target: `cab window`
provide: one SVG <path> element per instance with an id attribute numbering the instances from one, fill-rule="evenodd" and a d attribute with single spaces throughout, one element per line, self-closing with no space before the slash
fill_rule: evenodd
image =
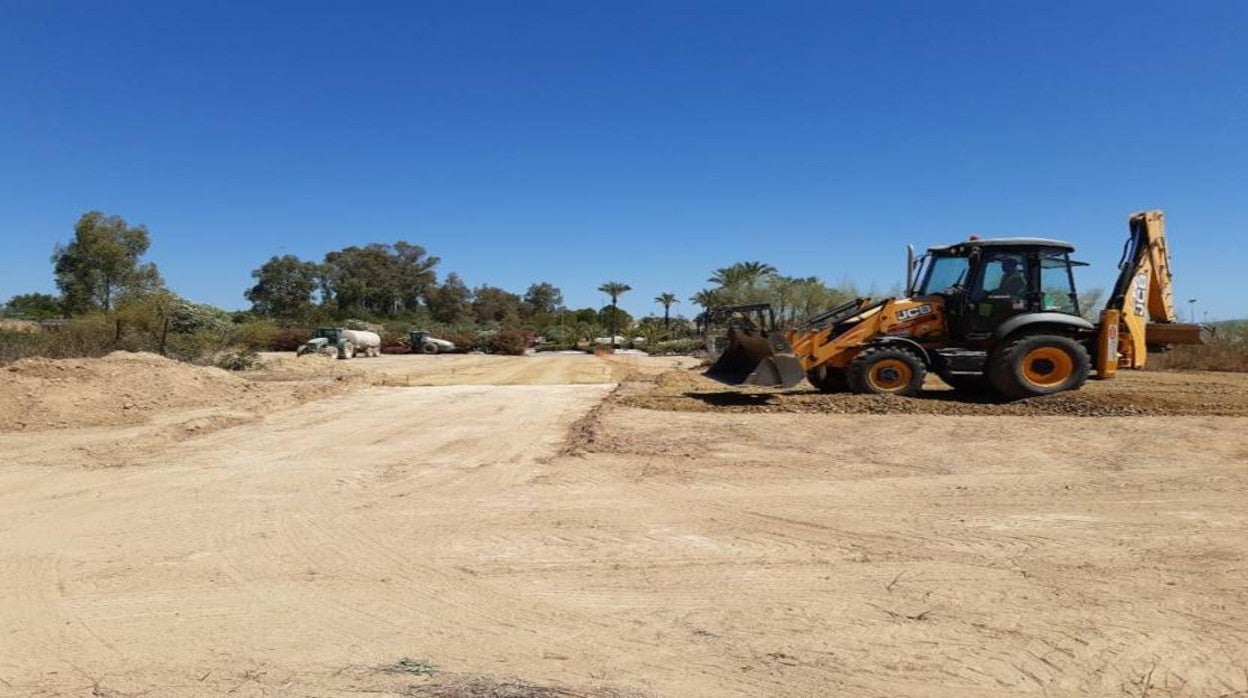
<path id="1" fill-rule="evenodd" d="M 1074 314 L 1079 314 L 1078 301 L 1068 263 L 1066 253 L 1050 253 L 1042 256 L 1040 260 L 1041 274 L 1041 288 L 1043 293 L 1042 310 L 1048 310 Z"/>
<path id="2" fill-rule="evenodd" d="M 989 296 L 998 296 L 1021 297 L 1026 293 L 1028 285 L 1026 279 L 1026 260 L 1023 254 L 1017 253 L 991 253 L 986 257 L 981 282 L 980 289 Z"/>
<path id="3" fill-rule="evenodd" d="M 932 259 L 922 287 L 919 291 L 920 294 L 933 294 L 948 290 L 952 287 L 966 283 L 969 267 L 969 260 L 965 257 L 938 257 Z"/>

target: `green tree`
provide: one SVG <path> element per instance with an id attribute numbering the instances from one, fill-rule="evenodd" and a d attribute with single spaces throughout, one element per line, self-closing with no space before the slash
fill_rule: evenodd
<path id="1" fill-rule="evenodd" d="M 706 310 L 725 304 L 719 291 L 714 289 L 702 289 L 689 298 L 690 301 Z"/>
<path id="2" fill-rule="evenodd" d="M 448 275 L 443 283 L 429 292 L 426 299 L 431 317 L 436 321 L 451 325 L 458 325 L 471 321 L 473 316 L 472 299 L 472 293 L 456 272 Z"/>
<path id="3" fill-rule="evenodd" d="M 587 307 L 573 311 L 572 312 L 575 322 L 579 323 L 592 325 L 598 323 L 599 314 L 597 309 Z"/>
<path id="4" fill-rule="evenodd" d="M 714 271 L 708 281 L 717 284 L 721 303 L 731 304 L 762 302 L 766 300 L 767 291 L 759 287 L 762 281 L 775 274 L 777 270 L 772 265 L 757 261 L 743 261 Z"/>
<path id="5" fill-rule="evenodd" d="M 40 293 L 14 295 L 3 308 L 3 315 L 35 320 L 55 318 L 61 316 L 63 312 L 61 299 L 53 295 Z"/>
<path id="6" fill-rule="evenodd" d="M 504 290 L 499 288 L 486 285 L 479 287 L 473 292 L 472 311 L 478 324 L 508 327 L 518 324 L 521 313 L 523 302 L 519 295 Z"/>
<path id="7" fill-rule="evenodd" d="M 607 305 L 600 309 L 598 313 L 598 324 L 609 329 L 613 335 L 629 331 L 633 327 L 634 321 L 633 317 L 626 311 L 616 306 Z"/>
<path id="8" fill-rule="evenodd" d="M 657 296 L 653 301 L 662 305 L 664 309 L 664 328 L 670 327 L 670 307 L 674 304 L 679 302 L 676 295 L 667 291 Z"/>
<path id="9" fill-rule="evenodd" d="M 74 238 L 68 245 L 56 245 L 52 258 L 56 282 L 64 297 L 64 309 L 69 314 L 79 314 L 95 309 L 112 310 L 119 296 L 126 294 L 140 294 L 160 289 L 163 284 L 155 264 L 141 261 L 150 246 L 149 234 L 144 226 L 131 226 L 119 216 L 107 216 L 98 210 L 84 214 L 75 225 Z"/>
<path id="10" fill-rule="evenodd" d="M 790 314 L 794 293 L 800 280 L 793 277 L 784 276 L 777 274 L 773 274 L 765 281 L 770 303 L 775 307 L 777 317 L 784 318 Z"/>
<path id="11" fill-rule="evenodd" d="M 618 297 L 632 288 L 624 283 L 614 281 L 610 281 L 599 286 L 598 290 L 610 296 L 611 300 L 611 307 L 618 309 Z M 612 336 L 612 347 L 616 348 L 616 337 L 619 329 L 617 324 L 610 325 Z M 610 315 L 613 321 L 618 320 L 618 315 L 614 312 Z"/>
<path id="12" fill-rule="evenodd" d="M 325 254 L 323 286 L 325 295 L 332 300 L 342 314 L 360 310 L 377 315 L 391 316 L 406 310 L 415 310 L 437 281 L 434 269 L 440 260 L 436 257 L 428 257 L 423 247 L 400 241 L 392 245 L 370 244 L 362 247 L 353 246 Z"/>
<path id="13" fill-rule="evenodd" d="M 317 288 L 321 274 L 320 266 L 312 262 L 306 262 L 290 254 L 279 257 L 274 255 L 260 267 L 252 271 L 251 275 L 256 281 L 255 285 L 245 292 L 245 298 L 252 303 L 254 314 L 285 319 L 305 318 L 313 308 L 313 296 Z"/>
<path id="14" fill-rule="evenodd" d="M 523 301 L 527 307 L 526 311 L 529 316 L 544 314 L 553 314 L 563 304 L 563 298 L 560 289 L 547 282 L 541 282 L 530 285 L 523 297 Z"/>

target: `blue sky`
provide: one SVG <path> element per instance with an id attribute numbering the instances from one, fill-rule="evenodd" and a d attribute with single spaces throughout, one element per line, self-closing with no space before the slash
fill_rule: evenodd
<path id="1" fill-rule="evenodd" d="M 242 308 L 250 271 L 274 253 L 316 258 L 345 245 L 403 239 L 423 245 L 472 285 L 490 283 L 521 292 L 533 280 L 556 283 L 571 306 L 600 305 L 599 283 L 618 279 L 635 287 L 621 302 L 634 313 L 658 310 L 650 300 L 660 292 L 694 293 L 713 269 L 743 259 L 764 260 L 795 276 L 815 275 L 886 290 L 902 277 L 903 246 L 948 243 L 970 234 L 1066 237 L 1093 266 L 1079 277 L 1082 287 L 1111 285 L 1129 212 L 1149 207 L 1167 210 L 1178 297 L 1212 319 L 1248 316 L 1239 257 L 1248 209 L 1248 3 L 1238 2 L 600 2 L 62 2 L 10 0 L 0 5 L 0 251 L 0 296 L 53 289 L 48 256 L 84 210 L 99 209 L 150 227 L 153 259 L 173 289 L 198 301 Z"/>

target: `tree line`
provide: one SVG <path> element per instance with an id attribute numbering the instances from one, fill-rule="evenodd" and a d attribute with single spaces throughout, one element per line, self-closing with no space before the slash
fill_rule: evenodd
<path id="1" fill-rule="evenodd" d="M 76 221 L 70 241 L 55 247 L 50 260 L 59 295 L 32 293 L 13 296 L 1 310 L 5 315 L 36 319 L 69 318 L 100 314 L 121 322 L 161 329 L 196 328 L 223 323 L 266 322 L 278 327 L 307 327 L 354 322 L 384 326 L 401 335 L 403 327 L 419 327 L 461 336 L 479 332 L 522 331 L 545 336 L 553 342 L 575 346 L 605 336 L 644 336 L 650 342 L 694 336 L 709 308 L 750 303 L 770 303 L 781 326 L 790 324 L 863 294 L 850 283 L 830 284 L 817 277 L 788 276 L 764 261 L 740 261 L 711 271 L 707 285 L 687 299 L 694 322 L 679 313 L 683 302 L 671 291 L 653 297 L 655 312 L 637 320 L 619 306 L 620 298 L 633 290 L 629 284 L 613 280 L 596 287 L 610 301 L 598 307 L 567 308 L 561 289 L 548 281 L 535 281 L 520 293 L 488 284 L 471 286 L 455 271 L 440 275 L 441 260 L 419 245 L 406 241 L 354 245 L 326 252 L 319 261 L 305 260 L 290 254 L 273 256 L 252 270 L 252 284 L 241 294 L 251 304 L 248 311 L 227 311 L 182 299 L 168 289 L 156 265 L 145 258 L 152 240 L 147 228 L 98 211 L 87 212 Z M 1081 296 L 1081 310 L 1094 311 L 1101 289 L 1090 289 Z M 887 295 L 900 295 L 900 287 Z"/>
<path id="2" fill-rule="evenodd" d="M 449 328 L 524 329 L 544 331 L 552 327 L 577 328 L 569 334 L 584 336 L 607 330 L 613 335 L 641 326 L 660 326 L 676 335 L 690 324 L 679 312 L 680 299 L 670 291 L 657 294 L 652 301 L 663 311 L 637 321 L 619 306 L 619 298 L 633 288 L 620 281 L 607 281 L 597 288 L 611 301 L 600 308 L 565 308 L 562 290 L 548 281 L 536 281 L 519 293 L 487 284 L 470 287 L 455 271 L 439 279 L 440 259 L 416 244 L 401 240 L 391 243 L 355 245 L 327 252 L 319 261 L 305 260 L 291 254 L 272 256 L 252 271 L 253 284 L 242 293 L 251 310 L 230 314 L 235 319 L 262 318 L 285 324 L 319 324 L 353 319 L 374 322 L 405 321 Z M 94 312 L 110 313 L 139 304 L 180 300 L 168 290 L 156 265 L 144 259 L 152 239 L 143 225 L 131 225 L 119 216 L 90 211 L 77 220 L 70 242 L 55 247 L 51 260 L 59 296 L 36 293 L 13 296 L 5 307 L 6 314 L 36 319 L 77 316 Z M 783 322 L 791 322 L 854 296 L 857 291 L 848 285 L 830 286 L 816 277 L 799 278 L 782 275 L 771 264 L 746 260 L 713 271 L 708 280 L 712 285 L 687 299 L 701 311 L 720 305 L 770 302 Z"/>
<path id="3" fill-rule="evenodd" d="M 36 320 L 94 318 L 96 328 L 115 326 L 112 344 L 119 347 L 141 327 L 148 336 L 128 343 L 148 350 L 156 340 L 163 352 L 169 335 L 214 328 L 222 336 L 227 325 L 255 325 L 267 329 L 249 334 L 273 334 L 273 328 L 357 324 L 383 328 L 396 338 L 417 327 L 456 335 L 467 343 L 472 333 L 514 331 L 547 335 L 552 342 L 574 346 L 610 334 L 635 333 L 652 342 L 691 336 L 691 323 L 672 311 L 677 296 L 667 291 L 655 297 L 656 313 L 636 320 L 618 305 L 619 297 L 632 288 L 622 282 L 607 282 L 598 288 L 611 302 L 600 307 L 567 308 L 561 289 L 547 281 L 534 281 L 521 293 L 486 284 L 470 287 L 455 271 L 439 279 L 440 260 L 418 245 L 405 241 L 350 246 L 325 253 L 319 261 L 305 260 L 291 254 L 273 256 L 252 270 L 252 284 L 241 293 L 250 304 L 249 310 L 231 311 L 189 301 L 170 291 L 155 264 L 145 258 L 152 241 L 148 229 L 94 210 L 79 217 L 68 243 L 56 245 L 50 261 L 59 295 L 36 293 L 15 295 L 0 310 L 0 314 Z"/>

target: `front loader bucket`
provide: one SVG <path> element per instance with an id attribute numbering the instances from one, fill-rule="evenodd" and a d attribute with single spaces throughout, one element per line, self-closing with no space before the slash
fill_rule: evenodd
<path id="1" fill-rule="evenodd" d="M 752 385 L 787 388 L 797 384 L 805 377 L 805 372 L 792 349 L 780 333 L 761 333 L 755 330 L 732 328 L 728 334 L 728 345 L 711 367 L 703 375 L 728 385 Z"/>

